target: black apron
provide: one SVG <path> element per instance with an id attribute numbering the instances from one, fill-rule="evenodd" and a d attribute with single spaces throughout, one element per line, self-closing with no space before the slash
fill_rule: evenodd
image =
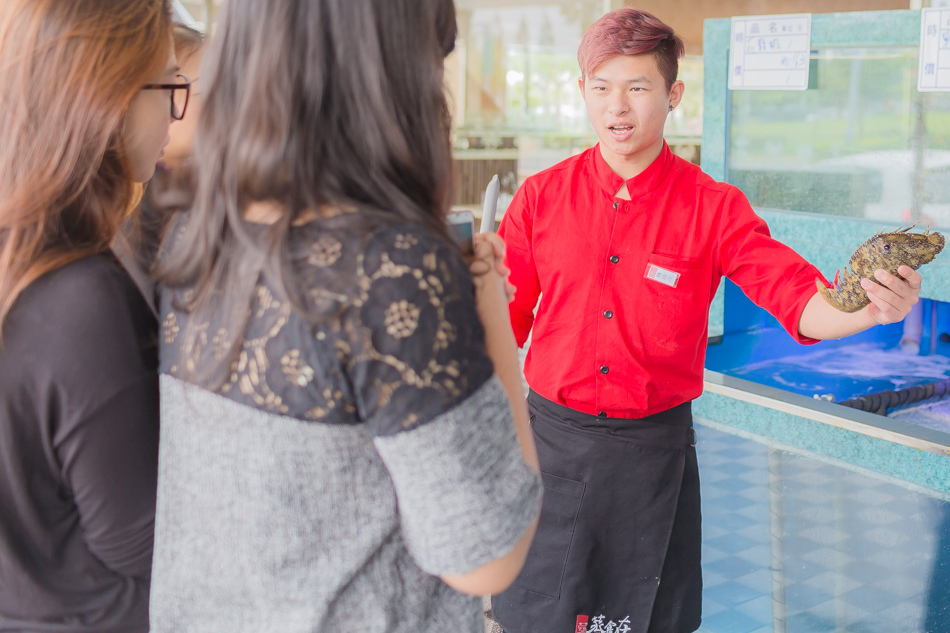
<path id="1" fill-rule="evenodd" d="M 700 492 L 690 402 L 646 418 L 626 419 L 600 417 L 575 411 L 529 392 L 528 405 L 542 473 L 544 495 L 538 528 L 523 570 L 510 589 L 492 598 L 492 612 L 506 633 L 571 633 L 609 631 L 616 633 L 689 633 L 700 627 L 702 582 L 701 562 Z"/>

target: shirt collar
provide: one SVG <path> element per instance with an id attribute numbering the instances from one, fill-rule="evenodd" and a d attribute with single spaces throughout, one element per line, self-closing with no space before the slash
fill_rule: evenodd
<path id="1" fill-rule="evenodd" d="M 636 176 L 626 181 L 627 189 L 632 200 L 642 196 L 656 189 L 666 178 L 673 164 L 673 155 L 665 139 L 660 155 L 642 172 Z M 614 196 L 624 182 L 623 178 L 612 171 L 602 156 L 598 143 L 591 152 L 593 172 L 598 183 L 610 197 Z"/>

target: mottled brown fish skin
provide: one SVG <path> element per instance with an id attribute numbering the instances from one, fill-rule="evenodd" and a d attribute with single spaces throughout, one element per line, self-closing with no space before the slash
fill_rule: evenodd
<path id="1" fill-rule="evenodd" d="M 839 271 L 836 286 L 830 289 L 824 286 L 820 280 L 816 280 L 818 291 L 830 305 L 842 311 L 851 313 L 859 310 L 870 303 L 866 293 L 859 283 L 863 277 L 878 283 L 874 276 L 875 270 L 882 269 L 903 279 L 897 272 L 899 266 L 906 265 L 916 270 L 933 260 L 942 250 L 945 244 L 945 237 L 937 232 L 932 232 L 928 229 L 922 233 L 911 233 L 912 226 L 895 232 L 876 234 L 859 247 L 850 258 L 848 267 Z"/>

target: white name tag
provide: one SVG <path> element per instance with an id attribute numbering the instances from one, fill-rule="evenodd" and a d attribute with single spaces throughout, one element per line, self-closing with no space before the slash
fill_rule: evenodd
<path id="1" fill-rule="evenodd" d="M 645 277 L 674 288 L 676 287 L 681 274 L 679 273 L 662 268 L 654 264 L 649 264 L 646 272 Z"/>

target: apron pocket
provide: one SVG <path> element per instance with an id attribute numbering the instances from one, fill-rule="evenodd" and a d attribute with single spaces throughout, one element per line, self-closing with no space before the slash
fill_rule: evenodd
<path id="1" fill-rule="evenodd" d="M 541 472 L 544 491 L 538 527 L 528 555 L 526 564 L 514 585 L 526 590 L 554 599 L 559 599 L 560 588 L 579 510 L 586 484 Z"/>

